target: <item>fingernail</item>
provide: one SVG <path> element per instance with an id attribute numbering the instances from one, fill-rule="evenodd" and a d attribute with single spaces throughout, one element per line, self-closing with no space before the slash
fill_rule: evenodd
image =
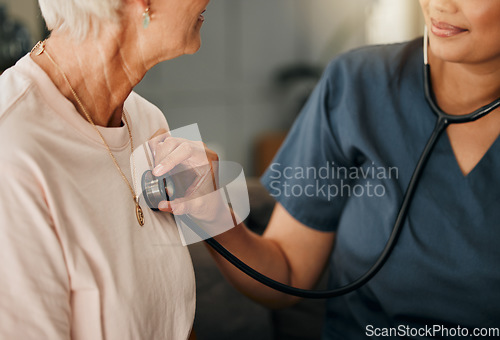
<path id="1" fill-rule="evenodd" d="M 163 210 L 169 210 L 170 208 L 170 203 L 167 201 L 161 201 L 158 206 L 158 209 Z"/>
<path id="2" fill-rule="evenodd" d="M 162 171 L 166 168 L 161 164 L 160 164 L 156 166 L 153 171 L 153 175 L 158 176 L 162 175 L 164 171 Z"/>

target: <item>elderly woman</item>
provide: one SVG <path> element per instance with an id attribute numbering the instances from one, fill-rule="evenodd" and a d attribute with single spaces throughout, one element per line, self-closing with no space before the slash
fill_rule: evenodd
<path id="1" fill-rule="evenodd" d="M 328 300 L 323 339 L 360 339 L 366 337 L 437 338 L 458 336 L 499 338 L 500 334 L 500 246 L 500 189 L 500 112 L 498 99 L 500 94 L 500 0 L 420 0 L 430 38 L 423 50 L 421 40 L 388 46 L 371 46 L 344 54 L 331 63 L 263 180 L 270 192 L 279 201 L 263 237 L 251 233 L 242 225 L 218 237 L 219 241 L 251 266 L 279 281 L 302 288 L 312 288 L 326 266 L 330 267 L 330 288 L 342 286 L 358 278 L 372 266 L 387 242 L 405 191 L 421 153 L 435 126 L 446 127 L 446 121 L 441 119 L 437 126 L 435 111 L 424 97 L 424 60 L 428 58 L 434 101 L 454 119 L 484 106 L 494 109 L 487 115 L 475 121 L 448 126 L 436 143 L 419 183 L 398 241 L 391 256 L 376 276 L 362 287 L 344 296 Z M 270 289 L 246 277 L 222 259 L 216 258 L 227 277 L 245 294 L 267 305 L 282 306 L 294 303 L 295 299 Z M 177 214 L 187 211 L 183 203 L 173 203 L 161 209 Z"/>
<path id="2" fill-rule="evenodd" d="M 200 46 L 200 30 L 208 0 L 40 0 L 40 8 L 52 34 L 0 77 L 0 174 L 3 182 L 0 191 L 0 339 L 186 339 L 190 336 L 195 310 L 195 288 L 193 271 L 188 250 L 182 246 L 173 219 L 167 214 L 155 214 L 139 205 L 130 169 L 135 166 L 131 151 L 146 141 L 160 128 L 168 129 L 165 119 L 159 110 L 132 91 L 148 70 L 161 61 L 196 52 Z"/>

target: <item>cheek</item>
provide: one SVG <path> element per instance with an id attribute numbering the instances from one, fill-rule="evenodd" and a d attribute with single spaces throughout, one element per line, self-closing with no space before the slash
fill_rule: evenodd
<path id="1" fill-rule="evenodd" d="M 425 12 L 426 14 L 428 8 L 429 0 L 419 0 L 420 5 L 421 9 L 425 15 Z"/>
<path id="2" fill-rule="evenodd" d="M 473 6 L 474 2 L 467 3 L 468 7 L 466 13 L 468 13 L 467 18 L 471 26 L 473 31 L 477 35 L 475 36 L 482 39 L 485 43 L 497 45 L 500 40 L 500 1 L 496 0 L 494 2 L 489 0 L 490 6 Z"/>
<path id="3" fill-rule="evenodd" d="M 165 35 L 169 37 L 172 42 L 182 43 L 189 35 L 192 30 L 193 22 L 187 18 L 178 16 L 179 17 L 173 18 L 169 22 L 165 23 L 164 28 Z"/>
<path id="4" fill-rule="evenodd" d="M 428 16 L 429 10 L 428 12 L 429 4 L 429 0 L 419 0 L 420 4 L 421 10 L 424 16 L 424 18 L 427 24 L 428 24 L 427 19 L 428 21 Z"/>
<path id="5" fill-rule="evenodd" d="M 429 0 L 419 0 L 420 6 L 422 10 L 426 10 L 424 9 L 427 8 L 427 7 Z"/>

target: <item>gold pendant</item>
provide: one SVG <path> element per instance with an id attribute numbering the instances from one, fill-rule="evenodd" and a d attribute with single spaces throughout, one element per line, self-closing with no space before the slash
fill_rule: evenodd
<path id="1" fill-rule="evenodd" d="M 136 205 L 136 215 L 138 222 L 141 227 L 144 226 L 145 222 L 143 211 L 139 204 L 137 202 Z"/>

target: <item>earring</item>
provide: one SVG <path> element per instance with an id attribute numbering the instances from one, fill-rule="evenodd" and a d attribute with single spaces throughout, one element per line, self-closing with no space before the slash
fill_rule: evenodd
<path id="1" fill-rule="evenodd" d="M 150 23 L 151 18 L 149 12 L 150 10 L 148 6 L 143 13 L 143 27 L 144 29 L 148 28 L 148 27 Z"/>

